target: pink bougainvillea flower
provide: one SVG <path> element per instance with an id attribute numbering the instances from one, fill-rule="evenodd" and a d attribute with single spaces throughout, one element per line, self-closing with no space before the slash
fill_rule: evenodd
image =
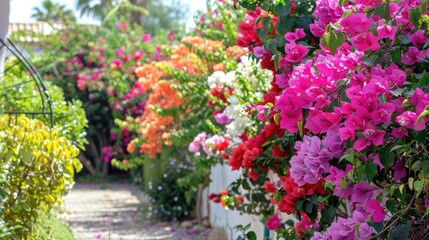
<path id="1" fill-rule="evenodd" d="M 302 111 L 301 109 L 297 110 L 293 109 L 283 109 L 280 113 L 281 120 L 280 121 L 280 127 L 283 129 L 285 129 L 292 133 L 296 132 L 298 131 L 298 127 L 297 123 L 302 120 Z"/>
<path id="2" fill-rule="evenodd" d="M 392 170 L 394 171 L 394 175 L 393 177 L 395 181 L 399 181 L 405 177 L 406 175 L 406 170 L 404 161 L 400 160 L 399 160 L 393 165 Z"/>
<path id="3" fill-rule="evenodd" d="M 309 231 L 309 229 L 315 225 L 313 222 L 312 223 L 306 213 L 301 213 L 301 218 L 302 220 L 296 223 L 295 226 L 295 231 L 298 236 L 302 238 L 303 238 L 305 233 Z"/>
<path id="4" fill-rule="evenodd" d="M 363 138 L 359 138 L 358 141 L 357 139 L 353 146 L 353 149 L 357 151 L 357 152 L 361 152 L 363 150 L 367 147 L 371 145 L 371 141 L 366 140 L 368 139 Z"/>
<path id="5" fill-rule="evenodd" d="M 425 36 L 423 31 L 421 30 L 417 30 L 414 34 L 410 35 L 409 38 L 410 42 L 416 47 L 419 48 L 425 44 L 428 40 L 429 39 Z"/>
<path id="6" fill-rule="evenodd" d="M 394 128 L 391 133 L 393 137 L 400 139 L 405 137 L 408 136 L 408 130 L 404 128 Z"/>
<path id="7" fill-rule="evenodd" d="M 351 197 L 352 202 L 359 203 L 363 203 L 372 198 L 374 194 L 374 193 L 378 188 L 369 184 L 366 182 L 358 182 L 360 183 L 356 183 L 353 187 L 353 193 Z"/>
<path id="8" fill-rule="evenodd" d="M 310 29 L 310 31 L 315 37 L 322 38 L 325 32 L 326 24 L 324 24 L 320 22 L 316 22 L 314 23 L 309 25 Z"/>
<path id="9" fill-rule="evenodd" d="M 384 131 L 380 131 L 378 130 L 374 127 L 370 126 L 363 131 L 363 134 L 369 141 L 370 139 L 374 146 L 379 146 L 383 144 L 385 133 Z"/>
<path id="10" fill-rule="evenodd" d="M 86 87 L 85 81 L 82 79 L 78 79 L 77 81 L 77 85 L 78 89 L 82 91 L 85 90 L 85 85 Z"/>
<path id="11" fill-rule="evenodd" d="M 365 32 L 355 36 L 350 39 L 353 46 L 354 47 L 358 50 L 361 51 L 365 51 L 370 49 L 374 51 L 379 49 L 380 47 L 378 43 L 378 38 L 375 36 L 370 32 Z"/>
<path id="12" fill-rule="evenodd" d="M 219 113 L 214 116 L 217 123 L 222 124 L 226 124 L 230 123 L 231 120 L 224 114 L 223 113 Z"/>
<path id="13" fill-rule="evenodd" d="M 329 238 L 329 237 L 325 235 L 320 232 L 315 232 L 313 236 L 312 236 L 310 240 L 328 240 Z"/>
<path id="14" fill-rule="evenodd" d="M 255 56 L 256 57 L 260 59 L 264 57 L 266 52 L 265 51 L 264 47 L 262 46 L 258 46 L 253 48 L 253 53 Z"/>
<path id="15" fill-rule="evenodd" d="M 118 59 L 114 59 L 110 62 L 112 63 L 110 67 L 115 70 L 119 68 L 122 64 L 122 60 Z"/>
<path id="16" fill-rule="evenodd" d="M 403 54 L 401 58 L 401 62 L 406 65 L 413 65 L 418 62 L 422 61 L 426 56 L 425 52 L 424 51 L 420 51 L 418 48 L 414 47 L 410 47 L 408 51 L 404 54 Z"/>
<path id="17" fill-rule="evenodd" d="M 276 230 L 280 228 L 283 224 L 282 224 L 278 215 L 276 214 L 273 215 L 266 221 L 265 226 L 270 230 Z"/>
<path id="18" fill-rule="evenodd" d="M 360 239 L 371 239 L 371 236 L 374 230 L 374 228 L 370 226 L 366 223 L 360 223 L 358 228 Z"/>
<path id="19" fill-rule="evenodd" d="M 304 45 L 298 44 L 286 44 L 286 45 L 285 49 L 287 50 L 284 59 L 290 62 L 296 63 L 302 61 L 308 53 L 309 51 Z"/>
<path id="20" fill-rule="evenodd" d="M 153 59 L 154 61 L 158 61 L 159 59 L 159 55 L 160 55 L 162 51 L 161 52 L 161 48 L 158 44 L 158 46 L 156 46 L 156 50 L 154 54 Z"/>
<path id="21" fill-rule="evenodd" d="M 128 28 L 128 24 L 124 22 L 123 22 L 116 24 L 116 28 L 119 29 L 127 29 Z"/>
<path id="22" fill-rule="evenodd" d="M 417 131 L 425 129 L 425 121 L 421 121 L 417 124 L 416 125 L 418 117 L 416 113 L 414 112 L 409 111 L 405 111 L 400 115 L 396 117 L 396 122 L 401 126 L 413 129 Z"/>
<path id="23" fill-rule="evenodd" d="M 148 45 L 150 43 L 151 39 L 151 35 L 149 34 L 143 34 L 141 38 L 143 42 L 147 43 Z"/>
<path id="24" fill-rule="evenodd" d="M 356 0 L 356 4 L 361 4 L 365 6 L 374 7 L 378 6 L 383 1 L 381 0 Z"/>
<path id="25" fill-rule="evenodd" d="M 295 41 L 305 37 L 306 35 L 303 29 L 302 28 L 298 28 L 293 32 L 289 32 L 284 35 L 284 37 L 287 41 L 291 42 L 295 42 Z"/>
<path id="26" fill-rule="evenodd" d="M 381 222 L 384 220 L 385 216 L 383 207 L 380 204 L 380 202 L 374 199 L 371 199 L 365 203 L 365 208 L 371 215 L 374 223 L 375 222 Z"/>
<path id="27" fill-rule="evenodd" d="M 123 45 L 121 48 L 117 49 L 114 50 L 117 57 L 122 57 L 124 52 L 125 47 Z"/>
<path id="28" fill-rule="evenodd" d="M 331 158 L 329 151 L 326 149 L 322 148 L 320 138 L 316 136 L 310 137 L 305 134 L 303 141 L 297 141 L 294 147 L 298 154 L 293 156 L 290 161 L 291 168 L 290 169 L 290 175 L 298 185 L 298 186 L 302 186 L 306 184 L 315 184 L 322 178 L 322 174 L 329 172 L 329 161 Z"/>
<path id="29" fill-rule="evenodd" d="M 168 35 L 168 39 L 171 40 L 171 41 L 175 39 L 175 33 L 174 32 L 170 32 Z"/>
<path id="30" fill-rule="evenodd" d="M 288 79 L 285 73 L 281 74 L 276 74 L 275 79 L 276 79 L 275 82 L 277 86 L 283 89 L 289 86 L 288 81 Z"/>
<path id="31" fill-rule="evenodd" d="M 343 140 L 344 141 L 349 139 L 354 140 L 355 138 L 355 131 L 351 129 L 346 127 L 343 127 L 338 129 L 341 140 Z"/>
<path id="32" fill-rule="evenodd" d="M 336 222 L 333 222 L 329 228 L 328 227 L 326 234 L 330 237 L 327 239 L 333 239 L 337 240 L 342 239 L 354 239 L 355 233 L 355 224 L 353 219 L 348 219 L 339 217 Z"/>
<path id="33" fill-rule="evenodd" d="M 346 170 L 344 171 L 337 168 L 333 166 L 330 166 L 329 173 L 329 174 L 326 178 L 326 180 L 331 181 L 333 181 L 332 182 L 334 186 L 334 195 L 342 198 L 346 198 L 350 196 L 353 192 L 353 188 L 351 188 L 347 183 L 345 188 L 344 189 L 342 185 L 341 187 L 341 182 L 346 181 L 347 177 L 347 173 L 352 169 L 352 165 L 347 165 Z"/>
<path id="34" fill-rule="evenodd" d="M 342 19 L 340 23 L 341 26 L 343 31 L 347 33 L 351 36 L 355 36 L 358 34 L 367 32 L 370 28 L 372 23 L 373 23 L 373 20 L 367 18 L 365 14 L 363 13 L 354 13 L 356 14 L 351 14 L 351 15 Z"/>
<path id="35" fill-rule="evenodd" d="M 140 61 L 141 60 L 143 55 L 143 51 L 141 49 L 133 53 L 133 57 L 136 61 Z"/>
<path id="36" fill-rule="evenodd" d="M 305 128 L 312 132 L 312 133 L 317 134 L 322 132 L 326 132 L 337 125 L 341 120 L 341 116 L 340 116 L 335 113 L 327 112 L 323 112 L 316 110 L 310 112 L 305 125 Z"/>
<path id="37" fill-rule="evenodd" d="M 395 40 L 395 36 L 397 29 L 397 27 L 396 26 L 392 26 L 384 24 L 382 25 L 377 27 L 378 37 L 381 38 L 387 38 L 393 41 Z"/>

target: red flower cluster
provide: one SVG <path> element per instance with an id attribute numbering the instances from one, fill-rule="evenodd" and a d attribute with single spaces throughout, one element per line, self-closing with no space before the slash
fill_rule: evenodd
<path id="1" fill-rule="evenodd" d="M 215 97 L 221 100 L 225 103 L 227 102 L 227 99 L 225 95 L 225 90 L 220 87 L 215 87 L 210 90 L 210 94 Z M 230 89 L 229 93 L 231 96 L 232 92 L 232 89 Z"/>
<path id="2" fill-rule="evenodd" d="M 316 184 L 306 184 L 300 188 L 295 182 L 292 177 L 291 178 L 288 170 L 287 176 L 281 177 L 280 181 L 283 185 L 283 189 L 286 191 L 286 195 L 277 203 L 279 212 L 284 212 L 288 214 L 292 214 L 292 211 L 295 210 L 295 202 L 300 199 L 304 198 L 304 197 L 313 195 L 315 193 L 322 195 L 326 194 L 324 187 L 324 179 L 320 179 Z"/>
<path id="3" fill-rule="evenodd" d="M 217 149 L 215 150 L 222 151 L 228 148 L 228 147 L 230 143 L 230 139 L 227 137 L 225 137 L 223 141 L 216 144 L 215 148 Z"/>
<path id="4" fill-rule="evenodd" d="M 245 169 L 250 169 L 254 167 L 254 159 L 258 156 L 264 152 L 263 146 L 265 142 L 267 142 L 269 137 L 275 134 L 281 137 L 284 133 L 284 131 L 280 129 L 278 125 L 274 124 L 267 124 L 264 128 L 259 134 L 254 137 L 250 137 L 244 142 L 240 144 L 236 147 L 232 149 L 231 153 L 232 153 L 231 157 L 229 158 L 228 165 L 232 167 L 232 170 L 239 170 L 241 166 Z M 276 152 L 277 155 L 282 155 L 278 152 Z"/>

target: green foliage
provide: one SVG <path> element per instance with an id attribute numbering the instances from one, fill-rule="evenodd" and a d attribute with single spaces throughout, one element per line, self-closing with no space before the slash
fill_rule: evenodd
<path id="1" fill-rule="evenodd" d="M 144 30 L 154 36 L 158 36 L 172 32 L 178 32 L 182 31 L 185 23 L 186 25 L 187 14 L 189 11 L 189 6 L 184 4 L 183 4 L 181 0 L 158 1 L 151 1 L 148 7 L 148 14 L 142 17 L 142 26 Z"/>
<path id="2" fill-rule="evenodd" d="M 36 239 L 41 239 L 48 240 L 46 239 L 59 240 L 76 240 L 72 232 L 67 223 L 65 223 L 63 219 L 60 218 L 60 214 L 61 210 L 54 208 L 50 213 L 45 215 L 41 214 L 38 222 L 35 228 L 35 233 Z"/>
<path id="3" fill-rule="evenodd" d="M 103 176 L 107 175 L 108 163 L 103 162 L 103 149 L 109 146 L 113 146 L 112 155 L 119 154 L 127 147 L 122 132 L 122 128 L 116 126 L 114 119 L 124 120 L 128 116 L 137 117 L 144 109 L 144 96 L 135 93 L 137 87 L 135 83 L 137 79 L 134 72 L 136 68 L 153 56 L 154 46 L 142 39 L 143 32 L 141 28 L 134 25 L 127 24 L 127 19 L 115 16 L 106 21 L 102 27 L 73 24 L 64 29 L 58 29 L 47 36 L 41 37 L 46 44 L 42 55 L 34 56 L 32 60 L 44 78 L 48 81 L 60 87 L 64 92 L 65 99 L 72 102 L 67 111 L 72 114 L 74 109 L 83 107 L 86 113 L 89 125 L 88 132 L 89 145 L 85 146 L 87 142 L 78 145 L 82 149 L 87 149 L 81 157 L 87 159 L 86 169 L 92 174 L 100 172 L 103 166 Z M 61 121 L 66 122 L 70 120 L 77 121 L 70 125 L 63 124 L 63 128 L 75 137 L 79 136 L 73 128 L 81 128 L 81 118 L 63 116 Z M 63 112 L 67 110 L 58 110 L 66 107 L 59 102 L 54 109 Z M 119 66 L 111 67 L 114 61 L 119 62 Z M 111 133 L 115 133 L 118 138 L 111 138 Z M 59 94 L 51 94 L 55 97 Z"/>
<path id="4" fill-rule="evenodd" d="M 207 0 L 206 3 L 207 8 L 207 12 L 199 12 L 194 16 L 194 20 L 196 24 L 196 29 L 195 33 L 203 36 L 207 39 L 215 40 L 219 40 L 223 42 L 227 46 L 231 46 L 235 44 L 236 39 L 238 35 L 237 27 L 240 21 L 244 19 L 245 13 L 244 9 L 235 9 L 234 6 L 227 1 Z"/>
<path id="5" fill-rule="evenodd" d="M 35 18 L 38 21 L 43 21 L 47 22 L 56 21 L 61 21 L 65 22 L 70 21 L 75 21 L 76 19 L 72 10 L 70 9 L 66 9 L 66 6 L 61 4 L 55 3 L 51 0 L 44 0 L 41 4 L 41 8 L 37 7 L 33 8 L 33 13 L 31 17 Z"/>
<path id="6" fill-rule="evenodd" d="M 178 179 L 191 173 L 193 170 L 189 161 L 189 157 L 185 154 L 186 152 L 182 150 L 174 148 L 164 148 L 164 151 L 155 158 L 153 159 L 147 157 L 144 161 L 143 174 L 145 191 L 150 200 L 150 211 L 147 211 L 147 218 L 169 220 L 177 220 L 183 217 L 189 216 L 195 203 L 195 198 L 194 194 L 187 195 L 185 194 L 189 186 L 181 186 L 177 183 Z"/>
<path id="7" fill-rule="evenodd" d="M 46 82 L 47 88 L 46 94 L 40 84 L 35 81 L 19 65 L 13 66 L 18 60 L 10 57 L 6 63 L 6 69 L 13 65 L 7 72 L 3 79 L 5 80 L 0 86 L 0 92 L 3 93 L 0 97 L 0 108 L 3 111 L 20 112 L 29 113 L 27 116 L 43 121 L 46 126 L 54 126 L 59 129 L 63 137 L 67 138 L 74 145 L 82 149 L 87 142 L 86 137 L 86 132 L 87 124 L 86 115 L 81 102 L 77 100 L 73 100 L 69 102 L 65 101 L 64 92 L 58 87 L 53 85 L 49 82 Z M 50 117 L 51 108 L 53 123 Z M 46 113 L 44 114 L 29 114 L 31 113 Z"/>
<path id="8" fill-rule="evenodd" d="M 32 239 L 34 230 L 38 221 L 40 215 L 49 213 L 52 207 L 61 202 L 62 197 L 72 186 L 74 173 L 81 170 L 81 166 L 80 161 L 76 158 L 79 153 L 78 149 L 69 142 L 66 138 L 62 137 L 60 130 L 55 128 L 51 130 L 40 121 L 32 120 L 22 116 L 10 120 L 9 116 L 5 116 L 0 119 L 0 150 L 1 171 L 7 170 L 6 181 L 0 183 L 0 189 L 7 189 L 8 199 L 3 203 L 4 210 L 1 217 L 12 230 L 12 236 L 16 238 L 25 239 Z M 10 122 L 17 123 L 11 125 Z"/>

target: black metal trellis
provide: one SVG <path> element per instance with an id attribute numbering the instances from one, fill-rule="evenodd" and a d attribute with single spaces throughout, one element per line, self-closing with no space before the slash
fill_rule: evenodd
<path id="1" fill-rule="evenodd" d="M 0 72 L 0 88 L 3 92 L 0 92 L 0 115 L 9 115 L 9 121 L 11 121 L 11 116 L 15 116 L 15 118 L 20 115 L 30 116 L 34 119 L 38 116 L 45 116 L 49 122 L 51 127 L 53 127 L 53 116 L 52 103 L 46 86 L 42 77 L 31 63 L 13 42 L 9 39 L 4 40 L 0 38 L 0 51 L 4 51 L 6 58 L 4 70 Z M 36 98 L 41 98 L 38 102 L 38 106 L 33 106 L 31 101 Z M 23 92 L 25 88 L 28 92 Z"/>

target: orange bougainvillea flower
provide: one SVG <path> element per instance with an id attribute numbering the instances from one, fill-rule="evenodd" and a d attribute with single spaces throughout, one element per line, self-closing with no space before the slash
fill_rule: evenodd
<path id="1" fill-rule="evenodd" d="M 223 51 L 224 45 L 219 41 L 204 40 L 203 38 L 190 36 L 183 39 L 181 44 L 174 46 L 171 50 L 170 59 L 152 64 L 147 64 L 137 68 L 135 72 L 142 87 L 144 93 L 148 94 L 145 113 L 134 120 L 138 126 L 138 132 L 144 143 L 140 147 L 140 154 L 146 154 L 152 158 L 162 151 L 162 146 L 169 146 L 173 144 L 171 140 L 171 133 L 177 125 L 176 120 L 171 116 L 162 116 L 156 112 L 158 110 L 176 108 L 182 105 L 186 99 L 181 98 L 178 92 L 171 87 L 175 84 L 179 84 L 175 79 L 169 78 L 170 73 L 161 69 L 168 69 L 184 71 L 187 75 L 201 75 L 208 74 L 209 70 L 221 71 L 225 69 L 225 65 L 208 62 L 199 56 L 198 50 L 215 55 L 222 54 L 218 51 Z M 237 58 L 246 52 L 239 47 L 228 48 L 226 53 Z M 127 152 L 133 152 L 136 146 L 131 143 L 127 148 Z M 189 82 L 188 84 L 191 86 L 195 83 Z"/>
<path id="2" fill-rule="evenodd" d="M 131 154 L 132 153 L 134 152 L 136 147 L 135 146 L 133 143 L 129 143 L 127 147 L 127 152 Z"/>
<path id="3" fill-rule="evenodd" d="M 139 77 L 138 81 L 142 87 L 143 93 L 144 93 L 151 88 L 151 86 L 161 79 L 165 74 L 165 73 L 153 65 L 147 64 L 137 68 L 135 72 L 136 72 L 137 77 Z"/>
<path id="4" fill-rule="evenodd" d="M 225 50 L 225 53 L 227 57 L 233 59 L 237 59 L 245 55 L 247 52 L 246 50 L 239 46 L 235 45 L 230 47 Z"/>

